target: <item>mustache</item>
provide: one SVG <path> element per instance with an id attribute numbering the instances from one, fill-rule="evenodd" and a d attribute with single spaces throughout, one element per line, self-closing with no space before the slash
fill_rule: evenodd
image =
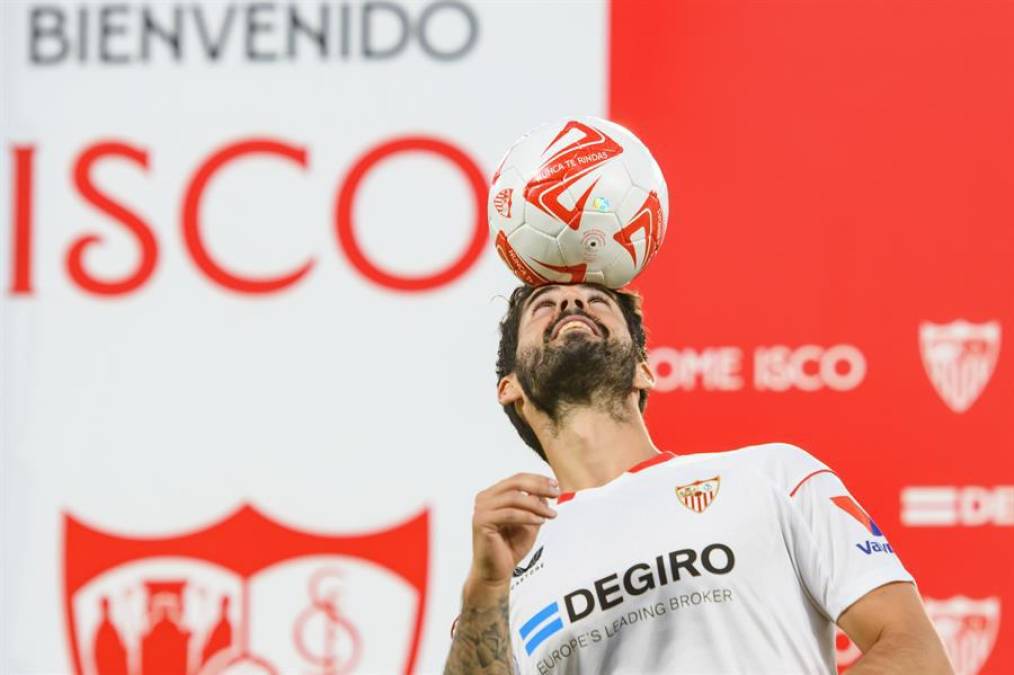
<path id="1" fill-rule="evenodd" d="M 563 322 L 574 316 L 580 316 L 592 322 L 596 327 L 603 339 L 608 339 L 610 335 L 607 327 L 594 317 L 580 309 L 575 309 L 561 313 L 557 320 L 551 323 L 544 332 L 544 343 L 548 343 L 557 326 Z"/>

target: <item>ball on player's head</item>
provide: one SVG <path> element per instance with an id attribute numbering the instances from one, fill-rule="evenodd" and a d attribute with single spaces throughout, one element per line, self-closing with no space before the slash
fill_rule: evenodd
<path id="1" fill-rule="evenodd" d="M 532 286 L 550 283 L 598 283 L 615 289 L 626 285 L 646 267 L 660 247 L 665 234 L 668 212 L 668 191 L 661 170 L 645 145 L 630 131 L 614 122 L 592 117 L 581 117 L 543 125 L 524 135 L 510 147 L 494 174 L 488 200 L 488 217 L 498 254 L 519 279 Z"/>

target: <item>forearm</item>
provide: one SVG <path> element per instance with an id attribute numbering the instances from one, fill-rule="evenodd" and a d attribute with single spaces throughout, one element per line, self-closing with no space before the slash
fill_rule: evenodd
<path id="1" fill-rule="evenodd" d="M 901 634 L 883 636 L 873 644 L 867 652 L 847 671 L 848 675 L 906 675 L 912 673 L 923 675 L 953 675 L 954 672 L 939 640 L 927 640 L 917 636 Z"/>
<path id="2" fill-rule="evenodd" d="M 444 670 L 444 675 L 510 675 L 513 671 L 509 629 L 508 596 L 506 589 L 490 589 L 476 590 L 466 585 L 462 611 L 457 622 L 450 652 Z"/>

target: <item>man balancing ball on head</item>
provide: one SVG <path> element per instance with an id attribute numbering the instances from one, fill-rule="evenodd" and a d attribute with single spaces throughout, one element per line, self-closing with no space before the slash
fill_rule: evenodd
<path id="1" fill-rule="evenodd" d="M 556 479 L 522 472 L 477 494 L 473 518 L 473 560 L 444 673 L 693 673 L 836 673 L 833 631 L 836 622 L 865 653 L 849 673 L 949 673 L 953 672 L 912 581 L 879 529 L 831 470 L 798 447 L 775 442 L 724 452 L 684 456 L 657 450 L 641 417 L 654 377 L 647 363 L 639 299 L 634 294 L 589 284 L 518 287 L 502 324 L 497 370 L 499 402 L 526 443 L 550 464 Z"/>

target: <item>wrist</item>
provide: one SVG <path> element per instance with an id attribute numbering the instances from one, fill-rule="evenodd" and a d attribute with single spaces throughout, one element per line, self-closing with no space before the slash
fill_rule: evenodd
<path id="1" fill-rule="evenodd" d="M 463 592 L 463 604 L 465 608 L 480 609 L 499 606 L 509 595 L 509 579 L 501 582 L 485 580 L 470 574 L 464 585 Z"/>

